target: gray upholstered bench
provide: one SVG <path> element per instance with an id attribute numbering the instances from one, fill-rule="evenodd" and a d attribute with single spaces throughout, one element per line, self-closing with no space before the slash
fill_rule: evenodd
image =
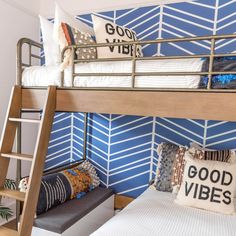
<path id="1" fill-rule="evenodd" d="M 97 229 L 114 215 L 114 196 L 112 190 L 107 189 L 99 187 L 92 191 L 88 193 L 80 199 L 74 199 L 66 202 L 56 207 L 41 215 L 39 215 L 35 221 L 32 233 L 32 236 L 60 236 L 58 235 L 67 236 L 82 236 L 89 235 Z"/>

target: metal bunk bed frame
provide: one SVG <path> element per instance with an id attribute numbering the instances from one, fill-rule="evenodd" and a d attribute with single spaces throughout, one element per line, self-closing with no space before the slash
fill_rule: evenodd
<path id="1" fill-rule="evenodd" d="M 228 89 L 229 90 L 215 89 L 211 88 L 213 75 L 224 74 L 228 72 L 217 71 L 213 71 L 214 58 L 219 57 L 236 56 L 236 53 L 215 54 L 216 41 L 225 39 L 232 40 L 236 40 L 236 34 L 229 35 L 219 35 L 181 38 L 163 39 L 129 42 L 90 44 L 64 47 L 61 58 L 63 60 L 65 51 L 70 49 L 74 55 L 77 48 L 120 46 L 123 45 L 132 45 L 135 52 L 138 45 L 144 45 L 170 43 L 205 41 L 210 42 L 210 49 L 208 54 L 177 56 L 136 57 L 136 52 L 133 57 L 117 58 L 108 58 L 84 60 L 72 59 L 72 87 L 64 87 L 64 74 L 62 71 L 61 80 L 61 87 L 57 87 L 57 98 L 56 111 L 81 112 L 85 112 L 84 129 L 84 141 L 83 158 L 86 159 L 87 129 L 88 112 L 149 116 L 155 116 L 179 118 L 201 119 L 222 120 L 236 121 L 236 107 L 233 102 L 236 98 L 236 90 Z M 209 58 L 209 70 L 205 72 L 150 72 L 136 73 L 136 62 L 139 60 L 146 60 L 187 59 L 190 58 Z M 135 76 L 184 76 L 187 75 L 208 75 L 208 84 L 206 89 L 197 89 L 139 88 L 135 86 Z M 130 88 L 111 88 L 73 87 L 75 76 L 131 76 L 132 80 L 132 84 Z M 75 64 L 83 62 L 125 61 L 132 61 L 132 73 L 75 73 Z M 21 86 L 23 68 L 33 66 L 33 60 L 36 59 L 41 63 L 42 57 L 33 53 L 33 48 L 37 48 L 41 52 L 43 45 L 27 38 L 22 38 L 17 45 L 17 77 L 16 84 Z M 42 98 L 46 91 L 46 87 L 22 87 L 22 102 L 23 112 L 37 112 L 42 103 Z M 21 127 L 19 126 L 17 134 L 17 152 L 21 153 Z M 28 48 L 28 63 L 23 63 L 23 48 L 26 44 Z M 17 176 L 18 182 L 21 176 L 21 164 L 18 160 Z M 36 110 L 28 110 L 27 107 L 32 107 Z M 230 71 L 230 74 L 236 74 L 236 71 Z"/>

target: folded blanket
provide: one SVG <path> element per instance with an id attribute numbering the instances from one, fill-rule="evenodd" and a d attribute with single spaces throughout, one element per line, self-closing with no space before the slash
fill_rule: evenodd
<path id="1" fill-rule="evenodd" d="M 212 88 L 215 89 L 236 89 L 236 75 L 232 74 L 230 74 L 230 71 L 236 71 L 236 57 L 218 57 L 220 58 L 215 58 L 213 65 L 213 71 L 224 72 L 225 70 L 226 74 L 220 75 L 214 75 L 212 78 Z M 202 76 L 199 84 L 199 88 L 206 88 L 208 83 L 208 76 Z M 202 72 L 207 72 L 209 69 L 209 59 L 206 59 L 203 64 L 202 68 Z"/>

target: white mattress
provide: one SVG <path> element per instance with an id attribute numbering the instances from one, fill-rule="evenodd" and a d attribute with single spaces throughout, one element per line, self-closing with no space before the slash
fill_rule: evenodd
<path id="1" fill-rule="evenodd" d="M 161 60 L 141 61 L 137 61 L 136 68 L 136 72 L 197 72 L 201 71 L 203 61 L 198 58 L 197 59 Z M 197 88 L 201 76 L 137 76 L 135 87 L 154 88 Z M 25 69 L 23 73 L 22 82 L 23 86 L 45 86 L 52 85 L 61 86 L 61 75 L 60 66 L 34 66 Z M 77 73 L 131 73 L 132 69 L 132 61 L 119 61 L 117 62 L 93 62 L 76 64 L 75 71 Z M 76 77 L 74 81 L 74 86 L 79 87 L 131 87 L 132 81 L 131 76 L 97 76 L 91 77 Z M 65 71 L 64 82 L 64 86 L 71 87 L 72 83 L 71 68 L 67 68 Z"/>
<path id="2" fill-rule="evenodd" d="M 94 236 L 171 236 L 236 236 L 236 216 L 225 215 L 209 212 L 203 210 L 185 207 L 178 205 L 174 202 L 174 195 L 170 193 L 161 192 L 148 188 L 143 194 L 130 204 L 122 211 L 115 216 L 91 235 Z"/>

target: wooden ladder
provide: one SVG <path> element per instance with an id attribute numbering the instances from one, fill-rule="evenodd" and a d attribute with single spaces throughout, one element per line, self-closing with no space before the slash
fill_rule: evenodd
<path id="1" fill-rule="evenodd" d="M 30 236 L 33 226 L 35 213 L 38 201 L 38 198 L 44 166 L 45 159 L 47 152 L 50 135 L 56 106 L 56 87 L 52 86 L 48 88 L 43 109 L 43 112 L 40 120 L 30 119 L 25 119 L 21 118 L 22 102 L 22 91 L 20 86 L 14 86 L 12 90 L 10 101 L 4 126 L 0 146 L 0 197 L 5 196 L 23 202 L 23 209 L 21 217 L 19 229 L 18 231 L 9 229 L 4 227 L 0 227 L 0 236 Z M 32 162 L 29 179 L 29 184 L 26 193 L 15 190 L 4 189 L 4 185 L 9 165 L 10 159 L 26 160 Z M 12 150 L 17 129 L 19 126 L 19 122 L 39 123 L 39 128 L 34 153 L 33 155 L 30 155 L 12 152 Z"/>

